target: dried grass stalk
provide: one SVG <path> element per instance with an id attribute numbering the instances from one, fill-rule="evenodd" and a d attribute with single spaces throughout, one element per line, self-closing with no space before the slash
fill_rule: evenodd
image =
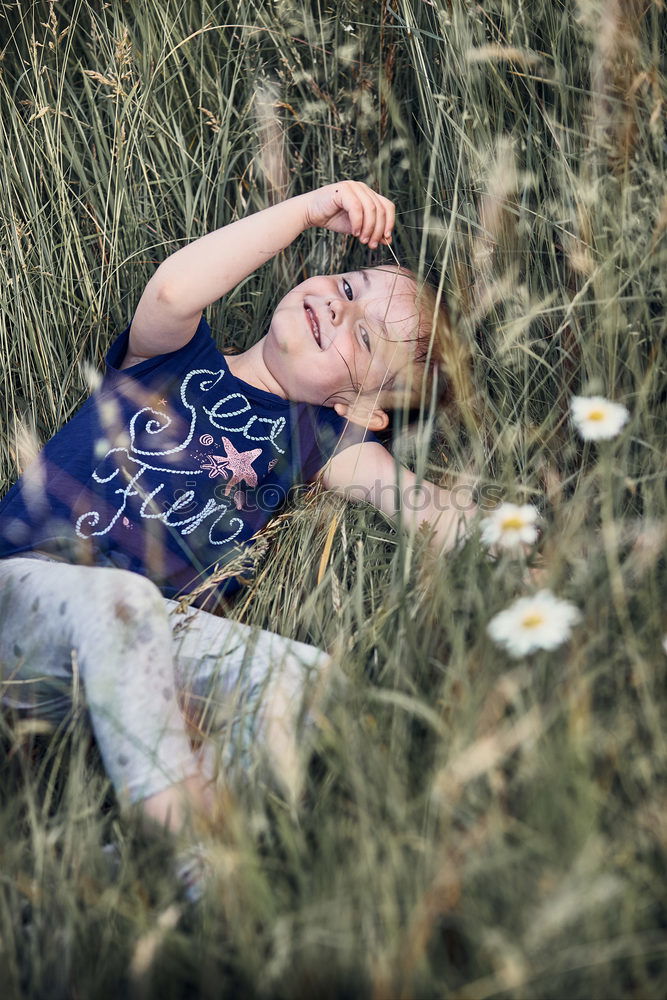
<path id="1" fill-rule="evenodd" d="M 476 273 L 473 296 L 474 307 L 477 311 L 482 303 L 497 300 L 493 290 L 500 272 L 512 267 L 512 251 L 516 244 L 516 204 L 513 196 L 518 188 L 519 180 L 512 140 L 507 136 L 500 136 L 497 141 L 495 152 L 488 174 L 485 192 L 481 196 L 478 209 L 479 223 L 479 232 L 473 239 L 472 256 L 473 266 Z"/>
<path id="2" fill-rule="evenodd" d="M 598 4 L 584 4 L 585 16 L 593 30 L 594 43 L 591 61 L 591 81 L 592 139 L 595 146 L 605 150 L 611 167 L 617 172 L 623 172 L 633 154 L 638 136 L 637 109 L 637 88 L 634 84 L 640 74 L 641 24 L 646 5 L 639 0 L 603 0 Z"/>
<path id="3" fill-rule="evenodd" d="M 265 81 L 257 86 L 255 93 L 255 106 L 257 117 L 257 139 L 259 146 L 256 160 L 266 185 L 267 196 L 269 204 L 274 204 L 283 200 L 288 195 L 289 177 L 286 152 L 284 129 L 275 109 L 280 103 L 278 90 L 275 84 Z"/>

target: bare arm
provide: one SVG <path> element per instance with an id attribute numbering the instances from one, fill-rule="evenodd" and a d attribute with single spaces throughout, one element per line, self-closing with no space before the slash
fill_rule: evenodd
<path id="1" fill-rule="evenodd" d="M 376 441 L 351 446 L 334 456 L 323 470 L 320 478 L 325 487 L 354 500 L 366 500 L 406 528 L 414 529 L 426 522 L 434 531 L 433 544 L 440 553 L 451 550 L 466 533 L 467 523 L 477 514 L 477 507 L 472 498 L 472 478 L 463 474 L 453 489 L 444 489 L 426 480 L 418 481 L 414 473 L 396 463 L 388 451 Z"/>
<path id="2" fill-rule="evenodd" d="M 203 309 L 220 298 L 246 277 L 293 242 L 300 233 L 312 226 L 323 226 L 337 232 L 357 235 L 361 241 L 373 247 L 390 241 L 394 220 L 394 205 L 358 181 L 342 181 L 284 201 L 208 234 L 172 254 L 159 267 L 145 288 L 132 322 L 126 363 L 177 349 L 189 341 L 195 332 Z"/>

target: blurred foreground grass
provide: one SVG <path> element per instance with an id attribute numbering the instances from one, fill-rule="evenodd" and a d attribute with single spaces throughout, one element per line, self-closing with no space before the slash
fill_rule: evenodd
<path id="1" fill-rule="evenodd" d="M 98 367 L 111 336 L 125 325 L 154 266 L 180 244 L 274 200 L 344 176 L 366 180 L 398 203 L 398 258 L 442 282 L 475 359 L 476 421 L 439 418 L 433 435 L 404 434 L 394 447 L 435 478 L 473 455 L 511 501 L 536 503 L 544 516 L 540 547 L 549 587 L 581 608 L 583 619 L 569 645 L 515 662 L 493 646 L 485 631 L 489 618 L 525 591 L 522 566 L 510 556 L 491 564 L 476 539 L 431 571 L 418 540 L 412 550 L 371 510 L 304 493 L 274 529 L 255 581 L 233 610 L 243 619 L 335 650 L 349 683 L 321 720 L 306 800 L 297 817 L 255 778 L 232 790 L 210 895 L 198 915 L 179 920 L 163 845 L 120 821 L 79 707 L 64 731 L 48 735 L 3 724 L 0 824 L 0 968 L 4 997 L 183 996 L 352 997 L 663 997 L 667 991 L 665 666 L 665 294 L 667 283 L 666 13 L 660 0 L 492 1 L 396 0 L 392 3 L 132 0 L 104 4 L 72 1 L 1 4 L 0 119 L 1 479 L 7 487 L 34 449 L 68 419 L 87 394 L 87 363 Z M 377 259 L 328 235 L 311 232 L 209 312 L 221 344 L 244 348 L 261 335 L 273 302 L 303 275 Z M 626 404 L 631 420 L 615 441 L 583 445 L 567 417 L 571 395 L 596 393 Z M 101 848 L 111 841 L 121 848 L 116 871 Z M 334 540 L 325 564 L 321 559 L 329 526 Z"/>

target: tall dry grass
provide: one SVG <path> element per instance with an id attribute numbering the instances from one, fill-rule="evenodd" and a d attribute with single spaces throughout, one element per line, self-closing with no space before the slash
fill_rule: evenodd
<path id="1" fill-rule="evenodd" d="M 395 452 L 435 479 L 473 458 L 513 501 L 536 503 L 544 518 L 539 548 L 548 586 L 577 605 L 584 616 L 571 643 L 514 663 L 485 634 L 489 618 L 526 590 L 524 565 L 508 555 L 492 563 L 476 538 L 434 568 L 422 537 L 409 542 L 370 509 L 304 492 L 268 535 L 253 580 L 233 609 L 238 618 L 334 649 L 347 683 L 320 719 L 305 803 L 298 814 L 251 777 L 229 794 L 210 894 L 198 914 L 184 915 L 168 871 L 169 844 L 148 840 L 119 814 L 90 741 L 82 704 L 57 734 L 2 726 L 0 962 L 5 997 L 113 996 L 422 997 L 663 997 L 666 987 L 664 875 L 666 859 L 665 636 L 665 327 L 666 257 L 665 10 L 660 0 L 584 0 L 569 2 L 394 0 L 390 3 L 231 1 L 2 4 L 0 80 L 2 478 L 9 485 L 36 444 L 52 435 L 77 408 L 114 332 L 124 327 L 155 264 L 186 241 L 279 198 L 346 175 L 367 181 L 397 201 L 397 256 L 446 290 L 460 335 L 472 352 L 480 424 L 457 425 L 443 413 L 425 433 L 404 428 Z M 223 345 L 242 349 L 260 335 L 277 297 L 304 275 L 378 259 L 330 235 L 312 232 L 236 289 L 208 315 Z M 580 441 L 568 417 L 571 396 L 596 392 L 625 403 L 632 416 L 621 436 L 600 446 Z M 120 851 L 115 871 L 101 848 L 111 841 Z"/>

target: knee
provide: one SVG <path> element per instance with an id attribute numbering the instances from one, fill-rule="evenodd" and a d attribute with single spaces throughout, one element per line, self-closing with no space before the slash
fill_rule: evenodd
<path id="1" fill-rule="evenodd" d="M 329 672 L 333 662 L 331 655 L 318 647 L 297 641 L 291 641 L 289 645 L 289 659 L 292 665 L 292 669 L 303 675 L 312 676 Z"/>
<path id="2" fill-rule="evenodd" d="M 162 596 L 156 585 L 146 577 L 124 569 L 107 569 L 105 573 L 105 578 L 100 582 L 104 589 L 104 601 L 114 619 L 123 625 L 131 625 L 144 618 L 149 614 L 164 611 L 164 604 Z"/>
<path id="3" fill-rule="evenodd" d="M 277 694 L 285 700 L 290 701 L 296 706 L 318 703 L 326 696 L 333 679 L 333 660 L 331 656 L 319 648 L 294 641 L 287 652 L 273 665 L 268 686 L 271 696 Z"/>

